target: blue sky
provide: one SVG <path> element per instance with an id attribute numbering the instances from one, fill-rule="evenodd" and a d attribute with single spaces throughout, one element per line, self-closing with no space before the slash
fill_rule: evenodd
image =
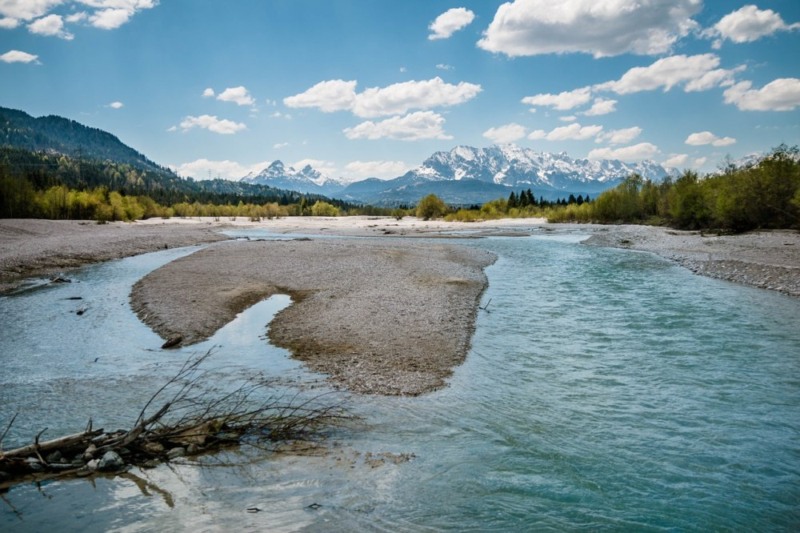
<path id="1" fill-rule="evenodd" d="M 673 167 L 713 171 L 728 156 L 736 159 L 783 144 L 800 145 L 800 5 L 799 1 L 605 0 L 423 1 L 345 0 L 0 0 L 0 105 L 38 115 L 56 114 L 111 132 L 158 163 L 171 166 L 184 176 L 238 178 L 277 159 L 294 166 L 309 164 L 331 176 L 354 180 L 372 176 L 391 179 L 418 165 L 433 152 L 464 144 L 478 147 L 510 142 L 539 151 L 564 152 L 575 158 L 651 159 Z"/>

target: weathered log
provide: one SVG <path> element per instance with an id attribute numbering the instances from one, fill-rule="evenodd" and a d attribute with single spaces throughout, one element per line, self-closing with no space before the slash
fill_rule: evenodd
<path id="1" fill-rule="evenodd" d="M 4 452 L 0 450 L 0 461 L 6 458 L 17 457 L 24 457 L 28 456 L 61 448 L 69 448 L 103 433 L 103 429 L 97 429 L 99 430 L 87 431 L 66 436 L 43 442 L 34 443 L 23 447 L 10 450 Z"/>

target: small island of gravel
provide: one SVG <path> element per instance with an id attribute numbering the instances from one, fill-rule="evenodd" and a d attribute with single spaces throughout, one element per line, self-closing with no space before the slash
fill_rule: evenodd
<path id="1" fill-rule="evenodd" d="M 393 395 L 417 395 L 443 387 L 454 367 L 462 363 L 468 351 L 481 295 L 488 283 L 483 269 L 494 262 L 494 255 L 477 249 L 453 245 L 362 239 L 225 242 L 218 243 L 159 268 L 135 284 L 130 300 L 139 317 L 164 338 L 182 336 L 185 345 L 206 339 L 247 307 L 273 294 L 290 294 L 294 303 L 277 315 L 270 324 L 269 337 L 274 344 L 284 347 L 313 370 L 328 374 L 335 385 L 358 393 Z"/>

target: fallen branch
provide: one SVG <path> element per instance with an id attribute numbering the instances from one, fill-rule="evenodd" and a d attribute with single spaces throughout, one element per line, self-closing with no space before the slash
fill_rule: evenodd
<path id="1" fill-rule="evenodd" d="M 199 367 L 211 355 L 210 351 L 204 355 L 186 361 L 176 374 L 153 394 L 145 404 L 130 430 L 106 433 L 101 429 L 93 430 L 90 418 L 85 431 L 42 442 L 38 440 L 46 429 L 39 432 L 32 444 L 0 453 L 0 490 L 24 481 L 58 477 L 91 475 L 96 472 L 124 472 L 132 465 L 149 467 L 187 455 L 207 454 L 232 446 L 247 444 L 262 448 L 282 441 L 310 440 L 318 435 L 317 430 L 349 418 L 340 406 L 321 405 L 320 397 L 298 402 L 298 395 L 284 403 L 280 397 L 276 398 L 267 382 L 257 379 L 246 382 L 226 392 L 209 390 L 204 387 L 205 373 Z M 158 410 L 150 415 L 150 407 L 162 403 Z M 3 437 L 9 432 L 16 414 L 3 433 Z"/>

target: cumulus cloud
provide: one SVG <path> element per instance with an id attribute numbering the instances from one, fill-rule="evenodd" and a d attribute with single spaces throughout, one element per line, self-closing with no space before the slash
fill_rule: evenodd
<path id="1" fill-rule="evenodd" d="M 443 127 L 445 120 L 442 116 L 431 111 L 421 111 L 402 116 L 393 117 L 379 122 L 366 121 L 352 128 L 347 128 L 342 131 L 348 139 L 364 139 L 375 140 L 384 138 L 397 140 L 412 141 L 428 139 L 441 139 L 446 140 L 454 138 L 444 132 Z"/>
<path id="2" fill-rule="evenodd" d="M 268 167 L 271 161 L 260 162 L 250 165 L 244 165 L 234 161 L 226 160 L 218 161 L 202 158 L 194 161 L 171 167 L 179 176 L 190 177 L 199 180 L 218 177 L 233 180 L 237 180 L 245 176 L 250 173 L 257 173 L 263 169 Z"/>
<path id="3" fill-rule="evenodd" d="M 705 90 L 718 86 L 730 85 L 734 74 L 744 67 L 731 70 L 719 69 L 720 58 L 714 54 L 702 54 L 692 56 L 680 55 L 672 56 L 660 59 L 646 67 L 635 67 L 630 69 L 618 80 L 596 85 L 593 89 L 613 91 L 618 94 L 626 94 L 659 89 L 668 91 L 674 87 L 683 85 L 685 92 Z"/>
<path id="4" fill-rule="evenodd" d="M 55 36 L 67 40 L 72 40 L 75 36 L 64 29 L 64 22 L 61 16 L 52 14 L 38 19 L 28 25 L 28 30 L 32 33 L 45 36 Z"/>
<path id="5" fill-rule="evenodd" d="M 628 53 L 651 55 L 667 53 L 674 43 L 698 26 L 691 17 L 702 8 L 702 0 L 641 0 L 635 3 L 616 0 L 516 0 L 501 4 L 479 43 L 479 47 L 491 52 L 502 53 L 511 57 L 558 53 L 587 53 L 597 58 Z"/>
<path id="6" fill-rule="evenodd" d="M 685 167 L 688 160 L 688 154 L 671 154 L 667 160 L 663 161 L 662 166 L 670 168 L 678 168 Z"/>
<path id="7" fill-rule="evenodd" d="M 557 110 L 569 110 L 587 103 L 591 100 L 591 91 L 589 87 L 585 87 L 569 91 L 565 91 L 557 94 L 545 93 L 525 97 L 521 100 L 523 104 L 542 107 L 546 106 L 551 107 Z"/>
<path id="8" fill-rule="evenodd" d="M 514 142 L 526 136 L 526 128 L 516 123 L 511 123 L 502 126 L 490 128 L 483 133 L 483 137 L 488 139 L 495 143 L 501 144 Z"/>
<path id="9" fill-rule="evenodd" d="M 0 56 L 0 61 L 7 63 L 25 63 L 38 62 L 38 56 L 33 54 L 17 50 L 11 50 L 1 55 Z"/>
<path id="10" fill-rule="evenodd" d="M 287 97 L 283 99 L 283 103 L 288 107 L 295 108 L 317 108 L 324 112 L 333 112 L 337 111 L 350 110 L 354 103 L 356 95 L 355 90 L 357 85 L 357 81 L 348 81 L 340 80 L 335 80 L 321 81 L 304 92 L 296 95 Z"/>
<path id="11" fill-rule="evenodd" d="M 153 8 L 158 4 L 158 0 L 80 0 L 81 3 L 96 9 L 88 18 L 90 24 L 97 28 L 109 30 L 118 28 L 126 23 L 140 10 Z"/>
<path id="12" fill-rule="evenodd" d="M 429 26 L 431 33 L 428 37 L 429 40 L 447 39 L 454 33 L 462 29 L 468 25 L 474 20 L 475 16 L 471 10 L 462 7 L 450 9 L 437 17 Z"/>
<path id="13" fill-rule="evenodd" d="M 19 20 L 12 18 L 5 17 L 0 19 L 0 28 L 5 29 L 13 29 L 19 26 Z"/>
<path id="14" fill-rule="evenodd" d="M 598 142 L 605 142 L 612 145 L 626 144 L 634 140 L 642 133 L 642 129 L 637 126 L 621 129 L 601 133 L 596 140 Z"/>
<path id="15" fill-rule="evenodd" d="M 626 161 L 639 161 L 653 158 L 659 151 L 657 147 L 650 143 L 640 143 L 635 145 L 613 149 L 607 147 L 594 149 L 590 151 L 587 157 L 592 160 L 615 159 Z"/>
<path id="16" fill-rule="evenodd" d="M 124 105 L 122 102 L 118 101 L 115 101 L 110 103 L 106 106 L 114 109 L 120 109 L 124 107 Z"/>
<path id="17" fill-rule="evenodd" d="M 480 85 L 462 82 L 456 85 L 447 83 L 437 77 L 429 80 L 403 82 L 383 87 L 369 88 L 360 93 L 356 93 L 357 81 L 332 80 L 320 82 L 303 93 L 285 98 L 283 103 L 289 107 L 299 108 L 304 107 L 317 108 L 324 112 L 330 112 L 346 110 L 353 112 L 356 116 L 367 118 L 403 114 L 415 109 L 424 110 L 440 107 L 447 107 L 461 104 L 477 96 L 482 90 Z"/>
<path id="18" fill-rule="evenodd" d="M 578 123 L 574 123 L 564 126 L 555 128 L 549 132 L 542 130 L 535 130 L 527 137 L 532 140 L 540 140 L 542 139 L 550 141 L 581 140 L 585 140 L 593 138 L 602 132 L 603 127 L 598 125 L 583 126 Z"/>
<path id="19" fill-rule="evenodd" d="M 413 167 L 402 161 L 385 161 L 381 160 L 371 161 L 363 161 L 357 160 L 345 164 L 345 171 L 350 182 L 373 177 L 381 179 L 391 179 L 403 175 Z"/>
<path id="20" fill-rule="evenodd" d="M 15 28 L 19 20 L 31 20 L 42 16 L 48 13 L 53 8 L 64 2 L 62 0 L 2 0 L 0 3 L 0 14 L 6 19 L 16 20 Z"/>
<path id="21" fill-rule="evenodd" d="M 736 84 L 724 91 L 724 99 L 726 103 L 736 105 L 738 109 L 748 111 L 791 111 L 800 105 L 800 78 L 780 78 L 769 83 L 760 89 L 752 89 L 752 82 L 744 81 Z"/>
<path id="22" fill-rule="evenodd" d="M 729 137 L 724 137 L 720 138 L 709 131 L 703 131 L 690 134 L 685 141 L 685 144 L 695 146 L 712 145 L 716 147 L 722 147 L 731 145 L 736 143 L 736 139 Z"/>
<path id="23" fill-rule="evenodd" d="M 220 119 L 215 116 L 209 115 L 202 115 L 200 116 L 188 116 L 180 123 L 180 127 L 183 131 L 187 131 L 196 127 L 220 134 L 234 134 L 242 130 L 246 129 L 246 125 L 242 123 L 237 123 L 233 121 L 225 119 Z"/>
<path id="24" fill-rule="evenodd" d="M 735 43 L 741 43 L 752 42 L 780 31 L 788 31 L 800 28 L 800 23 L 786 24 L 779 14 L 769 9 L 763 10 L 754 5 L 747 5 L 725 16 L 711 28 L 703 32 L 704 36 L 717 38 L 713 44 L 714 48 L 720 48 L 724 40 L 729 40 Z"/>
<path id="25" fill-rule="evenodd" d="M 207 88 L 203 91 L 202 96 L 205 98 L 213 97 L 215 96 L 215 92 L 211 87 Z"/>
<path id="26" fill-rule="evenodd" d="M 242 106 L 253 105 L 255 102 L 254 98 L 250 95 L 247 89 L 243 86 L 239 86 L 237 87 L 227 88 L 216 97 L 217 100 L 236 103 L 238 105 Z M 202 93 L 206 96 L 207 89 Z"/>
<path id="27" fill-rule="evenodd" d="M 616 111 L 617 100 L 601 98 L 596 98 L 593 103 L 590 109 L 582 113 L 584 116 L 599 116 L 612 113 Z"/>

